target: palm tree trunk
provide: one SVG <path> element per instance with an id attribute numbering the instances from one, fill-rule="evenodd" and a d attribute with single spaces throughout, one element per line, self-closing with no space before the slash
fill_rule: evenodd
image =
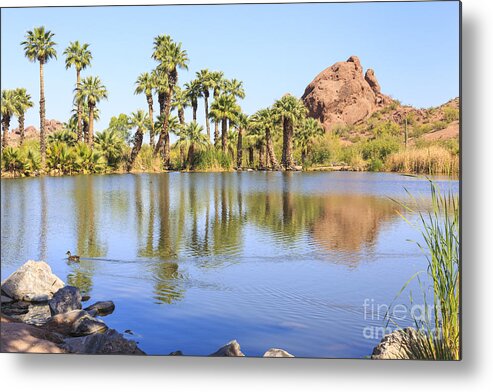
<path id="1" fill-rule="evenodd" d="M 214 127 L 214 145 L 217 145 L 219 140 L 219 124 L 216 120 Z M 217 100 L 219 96 L 219 89 L 214 89 L 214 99 Z"/>
<path id="2" fill-rule="evenodd" d="M 169 125 L 169 119 L 174 88 L 174 83 L 170 83 L 169 88 L 164 107 L 163 126 L 162 131 L 159 138 L 154 151 L 155 156 L 158 154 L 164 143 L 163 159 L 164 165 L 167 169 L 170 165 L 170 148 L 168 127 Z"/>
<path id="3" fill-rule="evenodd" d="M 208 93 L 205 93 L 204 96 L 205 114 L 206 127 L 208 139 L 210 142 L 210 125 L 209 116 L 208 97 Z"/>
<path id="4" fill-rule="evenodd" d="M 84 121 L 83 122 L 83 131 L 84 141 L 85 143 L 89 143 L 89 136 L 88 138 L 89 132 L 89 126 L 88 122 Z"/>
<path id="5" fill-rule="evenodd" d="M 41 165 L 41 171 L 44 171 L 46 163 L 46 149 L 45 126 L 45 106 L 44 83 L 44 61 L 43 58 L 40 62 L 40 122 L 40 143 Z"/>
<path id="6" fill-rule="evenodd" d="M 198 106 L 196 102 L 192 104 L 193 117 L 193 121 L 197 121 L 197 106 Z"/>
<path id="7" fill-rule="evenodd" d="M 93 137 L 94 117 L 94 111 L 95 107 L 93 104 L 89 104 L 89 118 L 88 137 L 88 143 L 90 148 L 92 149 L 93 145 Z"/>
<path id="8" fill-rule="evenodd" d="M 189 148 L 188 155 L 188 161 L 191 169 L 193 169 L 194 158 L 194 154 L 195 148 L 194 143 L 191 143 Z"/>
<path id="9" fill-rule="evenodd" d="M 148 109 L 149 113 L 149 117 L 151 125 L 150 132 L 150 144 L 151 148 L 154 148 L 154 128 L 153 109 L 153 98 L 151 94 L 149 95 L 147 95 Z"/>
<path id="10" fill-rule="evenodd" d="M 178 110 L 178 114 L 180 125 L 184 126 L 185 124 L 185 113 L 183 107 L 182 107 Z"/>
<path id="11" fill-rule="evenodd" d="M 227 150 L 227 129 L 228 125 L 227 123 L 227 119 L 226 117 L 222 119 L 222 150 L 225 154 Z"/>
<path id="12" fill-rule="evenodd" d="M 82 136 L 82 131 L 83 133 L 82 126 L 82 103 L 78 98 L 77 101 L 77 140 L 81 142 Z M 76 77 L 76 98 L 80 89 L 80 70 L 78 69 L 75 71 L 77 72 Z"/>
<path id="13" fill-rule="evenodd" d="M 254 149 L 251 145 L 248 149 L 249 153 L 249 167 L 253 167 L 254 161 Z"/>
<path id="14" fill-rule="evenodd" d="M 286 170 L 290 170 L 293 165 L 292 150 L 292 145 L 293 127 L 291 122 L 288 118 L 284 117 L 283 122 L 283 145 L 282 164 Z"/>
<path id="15" fill-rule="evenodd" d="M 265 150 L 263 145 L 261 145 L 259 149 L 259 169 L 263 170 L 265 167 L 264 159 L 265 155 Z"/>
<path id="16" fill-rule="evenodd" d="M 134 145 L 132 149 L 130 158 L 129 162 L 127 166 L 127 170 L 129 173 L 132 169 L 136 158 L 141 149 L 143 138 L 143 134 L 142 129 L 138 128 L 135 134 L 134 139 Z"/>
<path id="17" fill-rule="evenodd" d="M 19 129 L 20 137 L 19 146 L 22 146 L 24 142 L 25 136 L 25 113 L 22 112 L 19 117 L 18 119 L 19 123 Z"/>
<path id="18" fill-rule="evenodd" d="M 180 154 L 180 162 L 182 169 L 185 165 L 185 150 L 183 145 L 181 143 L 179 148 Z"/>
<path id="19" fill-rule="evenodd" d="M 243 145 L 243 139 L 242 141 L 243 135 L 243 131 L 240 127 L 238 130 L 237 153 L 237 169 L 242 169 Z"/>
<path id="20" fill-rule="evenodd" d="M 275 156 L 272 140 L 271 132 L 269 128 L 266 128 L 266 141 L 267 155 L 267 159 L 268 163 L 272 169 L 277 170 L 278 170 L 279 166 L 279 165 Z"/>
<path id="21" fill-rule="evenodd" d="M 10 123 L 10 116 L 4 116 L 3 120 L 2 121 L 3 129 L 2 148 L 6 148 L 8 145 L 8 135 Z"/>

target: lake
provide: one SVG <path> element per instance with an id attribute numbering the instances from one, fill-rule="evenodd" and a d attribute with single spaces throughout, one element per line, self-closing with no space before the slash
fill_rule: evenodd
<path id="1" fill-rule="evenodd" d="M 139 347 L 149 354 L 167 354 L 178 349 L 187 355 L 208 355 L 232 339 L 237 339 L 246 355 L 259 356 L 272 347 L 282 348 L 299 357 L 366 357 L 379 341 L 378 331 L 385 326 L 383 305 L 390 304 L 404 284 L 414 273 L 426 268 L 426 259 L 414 241 L 421 241 L 421 235 L 412 224 L 417 222 L 417 214 L 406 212 L 399 203 L 412 203 L 407 191 L 420 199 L 419 209 L 426 210 L 430 202 L 430 184 L 426 178 L 384 173 L 319 172 L 315 173 L 243 172 L 239 173 L 177 173 L 1 179 L 1 252 L 2 280 L 29 259 L 46 260 L 58 276 L 91 296 L 91 303 L 100 300 L 114 300 L 116 311 L 103 319 L 109 326 L 120 331 L 131 330 L 126 336 L 139 342 Z M 458 192 L 459 181 L 439 178 L 437 182 L 442 191 Z M 80 263 L 67 262 L 65 254 L 68 249 L 81 257 Z M 412 325 L 408 316 L 399 319 L 399 326 Z M 397 302 L 409 305 L 407 290 Z M 419 297 L 419 289 L 415 283 L 410 285 L 414 297 Z"/>

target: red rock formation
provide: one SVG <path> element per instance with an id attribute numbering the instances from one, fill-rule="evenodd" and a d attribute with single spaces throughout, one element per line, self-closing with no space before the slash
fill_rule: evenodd
<path id="1" fill-rule="evenodd" d="M 381 94 L 380 87 L 373 70 L 369 69 L 364 77 L 360 61 L 357 56 L 352 56 L 345 62 L 339 62 L 321 72 L 306 88 L 302 98 L 309 111 L 310 116 L 319 120 L 327 131 L 331 130 L 336 124 L 347 125 L 353 125 L 368 118 L 374 112 L 392 102 L 391 98 Z"/>

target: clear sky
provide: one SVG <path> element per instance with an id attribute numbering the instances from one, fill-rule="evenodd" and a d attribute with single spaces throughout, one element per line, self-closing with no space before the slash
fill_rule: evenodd
<path id="1" fill-rule="evenodd" d="M 454 1 L 414 3 L 304 4 L 187 6 L 109 7 L 74 7 L 7 9 L 1 10 L 1 89 L 26 87 L 36 105 L 26 114 L 26 125 L 39 125 L 39 64 L 27 61 L 20 45 L 27 30 L 43 25 L 54 33 L 57 44 L 58 60 L 53 60 L 45 66 L 46 118 L 66 121 L 70 115 L 75 77 L 75 69 L 65 70 L 63 51 L 70 41 L 90 42 L 94 65 L 84 71 L 82 76 L 99 75 L 109 92 L 109 99 L 100 104 L 101 119 L 96 125 L 96 130 L 104 129 L 113 115 L 147 108 L 145 97 L 133 95 L 135 80 L 140 73 L 151 70 L 156 64 L 151 58 L 153 38 L 160 34 L 169 34 L 173 39 L 182 43 L 190 58 L 189 70 L 179 73 L 180 84 L 192 79 L 199 69 L 222 70 L 228 78 L 237 78 L 244 82 L 246 97 L 242 103 L 243 110 L 249 114 L 272 103 L 286 92 L 301 97 L 305 88 L 319 72 L 338 61 L 344 61 L 351 55 L 358 55 L 364 69 L 373 68 L 383 91 L 404 103 L 420 107 L 436 106 L 459 95 L 459 3 Z M 199 121 L 203 122 L 203 104 L 199 101 Z M 11 126 L 17 127 L 16 119 Z"/>

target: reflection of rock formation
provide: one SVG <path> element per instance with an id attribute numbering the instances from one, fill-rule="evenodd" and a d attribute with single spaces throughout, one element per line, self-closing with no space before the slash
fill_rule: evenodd
<path id="1" fill-rule="evenodd" d="M 333 251 L 339 251 L 356 252 L 361 250 L 365 246 L 375 244 L 381 225 L 397 216 L 398 205 L 390 200 L 374 196 L 362 195 L 342 195 L 330 195 L 324 198 L 320 217 L 314 221 L 311 229 L 311 233 L 315 241 L 326 250 Z"/>

